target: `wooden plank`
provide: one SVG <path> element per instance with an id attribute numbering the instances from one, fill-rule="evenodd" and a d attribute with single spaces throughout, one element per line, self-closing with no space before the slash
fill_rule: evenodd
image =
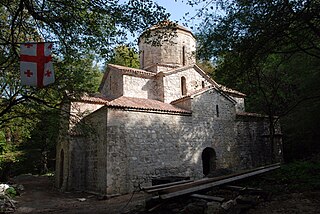
<path id="1" fill-rule="evenodd" d="M 280 163 L 276 163 L 276 164 L 269 165 L 247 170 L 240 172 L 222 176 L 217 177 L 213 178 L 205 178 L 198 180 L 195 181 L 191 183 L 187 183 L 179 185 L 169 186 L 170 187 L 165 187 L 159 190 L 159 194 L 167 194 L 172 192 L 176 192 L 176 191 L 201 185 L 202 184 L 210 183 L 215 181 L 219 181 L 219 180 L 233 177 L 244 174 L 257 171 L 263 169 L 275 166 L 280 166 Z"/>
<path id="2" fill-rule="evenodd" d="M 250 177 L 256 175 L 260 174 L 276 169 L 277 169 L 281 166 L 274 166 L 272 167 L 266 168 L 240 175 L 224 179 L 216 181 L 198 186 L 193 187 L 185 189 L 170 193 L 161 195 L 158 196 L 162 199 L 169 199 L 175 197 L 192 193 L 210 188 L 228 183 L 242 179 Z"/>
<path id="3" fill-rule="evenodd" d="M 160 203 L 149 209 L 148 212 L 151 212 L 157 209 L 165 204 L 167 202 L 164 202 Z"/>
<path id="4" fill-rule="evenodd" d="M 214 196 L 207 195 L 197 194 L 191 194 L 193 195 L 189 195 L 192 197 L 211 201 L 221 202 L 225 201 L 225 198 Z"/>
<path id="5" fill-rule="evenodd" d="M 184 181 L 179 181 L 163 184 L 152 186 L 147 187 L 143 187 L 142 189 L 147 192 L 150 193 L 162 190 L 162 189 L 175 185 L 189 183 L 195 181 L 193 180 L 182 180 Z"/>
<path id="6" fill-rule="evenodd" d="M 259 188 L 242 187 L 239 186 L 228 185 L 224 186 L 221 188 L 233 190 L 244 191 L 249 191 L 258 192 L 262 192 L 263 190 Z"/>

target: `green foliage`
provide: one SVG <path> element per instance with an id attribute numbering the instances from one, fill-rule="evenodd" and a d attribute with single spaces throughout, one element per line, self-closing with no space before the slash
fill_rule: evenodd
<path id="1" fill-rule="evenodd" d="M 320 95 L 319 80 L 320 37 L 319 18 L 316 12 L 320 6 L 319 1 L 304 0 L 290 1 L 264 1 L 260 0 L 246 1 L 235 0 L 229 1 L 208 1 L 208 5 L 213 4 L 224 11 L 224 16 L 216 13 L 211 13 L 206 10 L 204 20 L 197 34 L 199 45 L 197 56 L 201 59 L 217 59 L 217 68 L 215 73 L 216 81 L 225 85 L 243 92 L 248 95 L 246 99 L 246 110 L 263 113 L 272 117 L 278 115 L 283 126 L 285 157 L 289 160 L 306 156 L 320 151 L 318 131 L 320 127 L 319 121 L 316 115 L 320 115 L 319 105 Z"/>
<path id="2" fill-rule="evenodd" d="M 163 8 L 150 0 L 142 1 L 128 1 L 121 3 L 115 0 L 109 1 L 94 0 L 90 1 L 84 0 L 70 1 L 70 0 L 59 2 L 51 0 L 43 1 L 33 1 L 18 0 L 10 1 L 0 0 L 0 24 L 1 28 L 0 37 L 0 129 L 13 119 L 36 113 L 33 108 L 35 103 L 53 108 L 58 107 L 66 91 L 74 95 L 79 95 L 84 92 L 93 91 L 97 88 L 96 78 L 100 75 L 96 66 L 93 66 L 93 61 L 99 58 L 107 56 L 115 45 L 124 42 L 128 33 L 135 33 L 168 17 Z M 54 65 L 56 73 L 56 84 L 40 89 L 20 86 L 19 73 L 19 47 L 17 43 L 27 41 L 54 41 Z"/>
<path id="3" fill-rule="evenodd" d="M 314 190 L 320 190 L 320 163 L 319 158 L 315 160 L 296 161 L 282 166 L 275 171 L 259 177 L 253 178 L 245 182 L 246 185 L 257 187 L 279 194 L 279 193 L 300 192 Z"/>
<path id="4" fill-rule="evenodd" d="M 204 22 L 202 24 L 198 35 L 200 42 L 199 56 L 206 57 L 222 55 L 231 51 L 235 52 L 243 57 L 243 64 L 249 65 L 254 63 L 262 57 L 272 53 L 285 53 L 304 52 L 310 55 L 319 57 L 319 35 L 320 27 L 315 23 L 319 23 L 319 17 L 316 12 L 320 5 L 319 1 L 306 0 L 284 1 L 268 1 L 258 0 L 246 1 L 236 0 L 226 1 L 213 1 L 225 12 L 225 16 L 214 13 L 206 13 Z"/>
<path id="5" fill-rule="evenodd" d="M 137 52 L 133 49 L 123 45 L 119 46 L 116 46 L 118 47 L 114 48 L 112 57 L 108 60 L 108 63 L 125 66 L 133 68 L 139 68 L 140 64 L 139 60 L 139 56 Z"/>
<path id="6" fill-rule="evenodd" d="M 17 194 L 16 190 L 12 187 L 9 187 L 5 192 L 5 194 L 12 198 L 14 198 Z"/>
<path id="7" fill-rule="evenodd" d="M 0 0 L 0 138 L 0 166 L 1 180 L 13 174 L 29 171 L 38 173 L 45 172 L 51 167 L 49 162 L 53 158 L 55 145 L 59 131 L 58 120 L 60 116 L 60 106 L 67 96 L 77 97 L 86 92 L 91 93 L 97 91 L 102 74 L 95 62 L 102 58 L 109 57 L 113 47 L 124 42 L 129 33 L 134 34 L 168 17 L 163 8 L 149 0 L 142 1 L 92 0 L 59 1 L 51 0 L 42 1 L 28 0 Z M 19 42 L 27 42 L 54 41 L 53 58 L 56 81 L 52 85 L 42 88 L 29 87 L 20 85 L 19 66 Z"/>
<path id="8" fill-rule="evenodd" d="M 215 79 L 215 75 L 216 69 L 212 62 L 208 60 L 198 60 L 197 63 L 198 66 L 210 76 L 214 79 Z"/>

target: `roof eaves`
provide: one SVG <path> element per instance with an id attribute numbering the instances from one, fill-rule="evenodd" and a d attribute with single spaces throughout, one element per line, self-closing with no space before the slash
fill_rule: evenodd
<path id="1" fill-rule="evenodd" d="M 195 93 L 191 95 L 191 98 L 193 98 L 207 92 L 207 91 L 214 90 L 216 91 L 230 101 L 235 104 L 237 103 L 233 98 L 229 96 L 219 89 L 213 86 L 208 86 L 210 87 L 206 87 L 205 90 L 202 90 Z"/>
<path id="2" fill-rule="evenodd" d="M 173 105 L 183 101 L 185 100 L 192 99 L 190 95 L 185 95 L 187 96 L 184 96 L 175 100 L 171 101 L 170 104 L 174 104 Z"/>
<path id="3" fill-rule="evenodd" d="M 224 92 L 229 94 L 242 97 L 246 97 L 246 94 L 243 93 L 233 89 L 227 87 L 223 85 L 219 84 L 219 89 L 220 89 Z"/>
<path id="4" fill-rule="evenodd" d="M 106 66 L 106 70 L 101 81 L 99 86 L 98 90 L 100 93 L 103 88 L 106 81 L 108 75 L 110 71 L 111 70 L 107 67 Z"/>
<path id="5" fill-rule="evenodd" d="M 150 77 L 155 75 L 155 73 L 146 71 L 141 69 L 132 68 L 118 65 L 110 64 L 108 64 L 108 68 L 109 67 L 118 71 L 120 71 L 126 74 L 132 75 L 131 74 L 133 73 L 146 76 L 150 76 Z"/>
<path id="6" fill-rule="evenodd" d="M 165 113 L 176 114 L 187 115 L 191 115 L 192 113 L 192 112 L 184 110 L 165 110 L 161 109 L 151 108 L 135 107 L 122 105 L 112 104 L 106 104 L 105 106 L 110 108 L 114 108 L 118 109 L 127 110 L 136 111 L 134 110 L 140 111 L 152 113 Z"/>

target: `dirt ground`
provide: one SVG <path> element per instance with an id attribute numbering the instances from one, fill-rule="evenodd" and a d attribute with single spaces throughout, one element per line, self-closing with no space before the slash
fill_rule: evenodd
<path id="1" fill-rule="evenodd" d="M 292 193 L 284 194 L 277 196 L 273 196 L 271 200 L 266 202 L 262 202 L 252 209 L 246 213 L 253 214 L 280 214 L 278 213 L 285 214 L 316 214 L 320 213 L 320 191 L 307 191 L 309 192 L 297 193 Z"/>
<path id="2" fill-rule="evenodd" d="M 21 175 L 12 180 L 16 183 L 24 185 L 25 190 L 20 193 L 22 194 L 14 199 L 17 201 L 16 208 L 17 208 L 15 213 L 94 213 L 96 214 L 101 213 L 114 214 L 127 213 L 133 209 L 143 209 L 146 195 L 142 193 L 131 194 L 117 197 L 105 200 L 99 200 L 99 198 L 93 195 L 81 192 L 63 193 L 56 190 L 53 186 L 53 178 L 43 176 Z M 261 202 L 252 209 L 244 213 L 252 214 L 274 214 L 278 213 L 293 214 L 309 214 L 320 213 L 320 191 L 313 191 L 311 192 L 283 194 L 277 196 L 273 196 L 270 201 Z M 86 199 L 83 201 L 80 199 Z"/>
<path id="3" fill-rule="evenodd" d="M 107 200 L 106 199 L 100 200 L 97 196 L 81 192 L 63 193 L 54 188 L 53 183 L 53 178 L 42 176 L 22 175 L 13 179 L 14 183 L 23 185 L 26 190 L 21 191 L 21 195 L 14 198 L 17 202 L 16 207 L 16 213 L 68 213 L 92 213 L 96 214 L 105 213 L 112 214 L 127 213 L 129 210 L 144 206 L 144 201 L 145 195 L 141 193 L 135 193 L 132 198 L 132 194 L 111 198 Z M 85 199 L 84 202 L 80 200 Z"/>

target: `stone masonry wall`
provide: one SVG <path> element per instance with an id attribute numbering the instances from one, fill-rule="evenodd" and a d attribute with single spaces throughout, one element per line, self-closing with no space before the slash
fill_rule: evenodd
<path id="1" fill-rule="evenodd" d="M 228 150 L 228 146 L 232 147 L 235 143 L 234 136 L 235 136 L 233 119 L 235 118 L 234 104 L 218 95 L 208 94 L 202 96 L 196 97 L 193 103 L 193 116 L 188 116 L 127 111 L 111 110 L 108 111 L 108 125 L 107 129 L 108 149 L 108 194 L 120 193 L 124 193 L 132 191 L 139 185 L 146 186 L 151 185 L 152 179 L 167 176 L 189 176 L 192 178 L 200 178 L 203 176 L 202 171 L 202 152 L 206 147 L 210 147 L 214 148 L 217 154 L 217 167 L 231 168 L 235 167 L 237 163 L 233 160 L 233 152 Z M 212 102 L 220 103 L 221 113 L 219 117 L 216 117 L 215 106 L 212 109 Z M 202 100 L 206 100 L 205 104 Z"/>
<path id="2" fill-rule="evenodd" d="M 81 102 L 71 102 L 70 108 L 69 125 L 69 130 L 71 130 L 81 119 L 95 111 L 103 106 L 102 104 L 98 104 Z"/>
<path id="3" fill-rule="evenodd" d="M 164 76 L 163 80 L 164 92 L 164 102 L 168 103 L 181 97 L 182 96 L 181 83 L 181 77 L 185 77 L 186 79 L 187 94 L 191 93 L 202 88 L 202 81 L 204 81 L 205 85 L 206 86 L 210 85 L 209 84 L 206 79 L 202 76 L 193 68 L 190 68 L 179 72 Z"/>
<path id="4" fill-rule="evenodd" d="M 105 80 L 105 83 L 101 91 L 101 93 L 109 97 L 118 97 L 122 96 L 124 92 L 122 91 L 124 90 L 123 88 L 124 86 L 122 74 L 120 71 L 114 70 L 109 68 L 107 76 Z"/>
<path id="5" fill-rule="evenodd" d="M 282 149 L 281 130 L 279 122 L 276 125 L 276 135 L 274 139 L 274 146 L 273 150 L 270 142 L 269 133 L 269 119 L 265 116 L 253 116 L 237 115 L 236 123 L 237 133 L 236 140 L 237 138 L 237 143 L 236 148 L 240 155 L 239 163 L 240 161 L 242 168 L 255 167 L 263 165 L 271 164 L 273 159 L 273 162 L 282 162 Z"/>
<path id="6" fill-rule="evenodd" d="M 123 88 L 123 96 L 150 99 L 154 99 L 159 100 L 161 96 L 162 87 L 155 78 L 145 78 L 126 75 L 123 75 L 123 83 L 124 81 Z"/>
<path id="7" fill-rule="evenodd" d="M 97 111 L 84 118 L 77 126 L 77 128 L 81 134 L 74 136 L 70 136 L 66 148 L 68 148 L 67 155 L 68 153 L 68 166 L 66 167 L 67 181 L 66 190 L 83 190 L 100 193 L 106 193 L 107 180 L 106 171 L 107 167 L 106 150 L 106 141 L 105 137 L 106 127 L 106 108 L 102 108 Z"/>
<path id="8" fill-rule="evenodd" d="M 254 117 L 240 117 L 236 115 L 235 103 L 228 99 L 212 88 L 204 93 L 194 96 L 191 100 L 192 116 L 166 113 L 160 113 L 131 110 L 123 110 L 104 107 L 84 119 L 91 123 L 94 130 L 90 136 L 74 139 L 70 145 L 70 171 L 68 179 L 69 187 L 103 193 L 108 195 L 129 193 L 139 186 L 150 186 L 153 179 L 168 176 L 187 176 L 193 179 L 203 178 L 202 152 L 208 147 L 214 149 L 216 154 L 216 168 L 227 168 L 233 170 L 245 169 L 270 163 L 270 157 L 267 152 L 270 147 L 265 138 L 267 126 L 264 118 Z"/>
<path id="9" fill-rule="evenodd" d="M 139 45 L 140 55 L 140 64 L 142 69 L 153 65 L 154 64 L 159 63 L 173 65 L 182 65 L 180 66 L 195 64 L 195 57 L 196 43 L 195 39 L 190 32 L 186 32 L 182 30 L 178 29 L 176 32 L 166 38 L 159 39 L 163 35 L 160 35 L 162 31 L 158 30 L 151 33 L 152 37 L 146 40 L 150 42 L 146 42 L 145 38 L 141 38 Z M 161 46 L 152 45 L 153 40 L 156 42 L 161 42 Z M 183 58 L 183 46 L 184 48 L 185 55 Z M 165 40 L 169 38 L 169 42 Z M 168 33 L 168 29 L 166 32 Z"/>
<path id="10" fill-rule="evenodd" d="M 237 102 L 236 105 L 236 111 L 239 112 L 245 112 L 245 102 L 244 98 L 237 97 L 233 96 L 230 96 Z"/>

